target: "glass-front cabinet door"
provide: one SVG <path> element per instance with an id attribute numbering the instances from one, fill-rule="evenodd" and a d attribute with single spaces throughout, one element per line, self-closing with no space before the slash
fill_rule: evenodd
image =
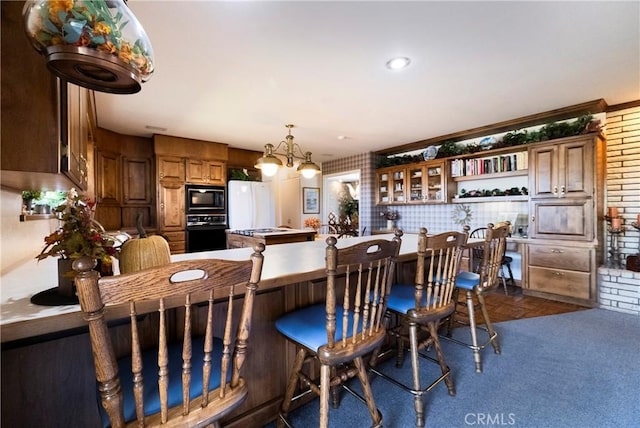
<path id="1" fill-rule="evenodd" d="M 438 162 L 425 166 L 426 174 L 426 181 L 425 202 L 445 203 L 447 194 L 446 189 L 446 183 L 444 163 L 442 162 Z"/>
<path id="2" fill-rule="evenodd" d="M 419 204 L 446 203 L 448 198 L 447 187 L 447 175 L 444 161 L 436 160 L 437 161 L 424 162 L 400 166 L 377 169 L 377 204 Z"/>
<path id="3" fill-rule="evenodd" d="M 394 203 L 403 203 L 406 201 L 405 194 L 405 172 L 404 168 L 400 169 L 397 169 L 393 171 L 390 177 L 390 185 L 392 201 Z"/>
<path id="4" fill-rule="evenodd" d="M 376 190 L 377 194 L 377 198 L 376 199 L 378 204 L 387 204 L 391 203 L 392 199 L 392 192 L 390 188 L 390 169 L 378 169 L 377 172 L 377 186 Z"/>
<path id="5" fill-rule="evenodd" d="M 378 204 L 402 204 L 406 202 L 405 187 L 406 189 L 405 180 L 406 175 L 405 166 L 400 167 L 394 167 L 381 169 L 377 170 L 377 200 Z"/>
<path id="6" fill-rule="evenodd" d="M 424 193 L 426 180 L 425 167 L 420 165 L 414 165 L 416 166 L 411 166 L 407 169 L 408 179 L 408 187 L 409 185 L 408 193 L 408 203 L 423 203 L 426 198 Z"/>

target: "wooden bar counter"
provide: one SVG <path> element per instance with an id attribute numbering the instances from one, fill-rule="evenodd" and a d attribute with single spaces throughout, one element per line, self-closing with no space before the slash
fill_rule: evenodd
<path id="1" fill-rule="evenodd" d="M 57 280 L 56 259 L 47 259 L 38 263 L 34 261 L 17 268 L 2 276 L 1 319 L 0 323 L 2 343 L 2 426 L 68 427 L 72 426 L 99 427 L 100 421 L 88 331 L 78 305 L 50 307 L 32 305 L 29 300 L 33 294 L 55 286 Z M 248 380 L 250 391 L 247 401 L 227 419 L 225 426 L 260 427 L 275 417 L 285 387 L 287 374 L 294 357 L 294 350 L 275 330 L 274 321 L 281 315 L 297 307 L 321 301 L 324 297 L 325 241 L 315 241 L 267 246 L 261 283 L 256 300 L 249 356 L 244 368 L 244 375 Z M 174 261 L 199 258 L 247 259 L 252 251 L 251 247 L 171 256 Z M 107 315 L 113 324 L 112 332 L 117 341 L 120 328 L 123 333 L 127 330 L 128 308 L 108 308 Z M 405 234 L 402 239 L 401 260 L 409 263 L 414 259 L 417 246 L 417 234 Z M 393 234 L 339 239 L 338 248 L 373 239 L 391 239 Z"/>

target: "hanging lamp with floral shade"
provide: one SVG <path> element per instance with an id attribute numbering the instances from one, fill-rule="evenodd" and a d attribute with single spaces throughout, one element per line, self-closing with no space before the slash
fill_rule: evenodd
<path id="1" fill-rule="evenodd" d="M 140 91 L 142 83 L 150 78 L 154 70 L 153 52 L 150 41 L 142 26 L 123 0 L 28 0 L 23 10 L 26 33 L 35 49 L 46 57 L 48 68 L 56 75 L 72 83 L 93 90 L 118 94 L 132 94 Z"/>

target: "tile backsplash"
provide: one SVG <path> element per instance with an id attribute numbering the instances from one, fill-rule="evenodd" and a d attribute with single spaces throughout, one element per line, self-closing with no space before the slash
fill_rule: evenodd
<path id="1" fill-rule="evenodd" d="M 452 230 L 461 230 L 463 226 L 454 221 L 463 206 L 470 214 L 468 224 L 472 230 L 478 227 L 483 227 L 490 223 L 495 223 L 508 220 L 514 223 L 514 233 L 521 227 L 525 233 L 528 215 L 528 202 L 499 202 L 493 202 L 454 204 L 405 206 L 392 206 L 388 208 L 398 211 L 400 217 L 396 222 L 398 227 L 408 233 L 417 233 L 421 227 L 426 227 L 429 232 L 436 233 Z M 382 229 L 386 227 L 386 220 L 378 214 L 378 220 L 374 228 Z M 379 213 L 383 212 L 386 207 L 377 207 Z"/>

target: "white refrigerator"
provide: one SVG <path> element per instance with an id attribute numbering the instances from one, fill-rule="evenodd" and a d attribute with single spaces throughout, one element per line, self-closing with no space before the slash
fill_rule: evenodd
<path id="1" fill-rule="evenodd" d="M 276 213 L 274 192 L 270 183 L 266 182 L 259 182 L 232 180 L 228 182 L 228 223 L 230 229 L 241 229 L 272 228 L 276 226 L 275 221 Z"/>

